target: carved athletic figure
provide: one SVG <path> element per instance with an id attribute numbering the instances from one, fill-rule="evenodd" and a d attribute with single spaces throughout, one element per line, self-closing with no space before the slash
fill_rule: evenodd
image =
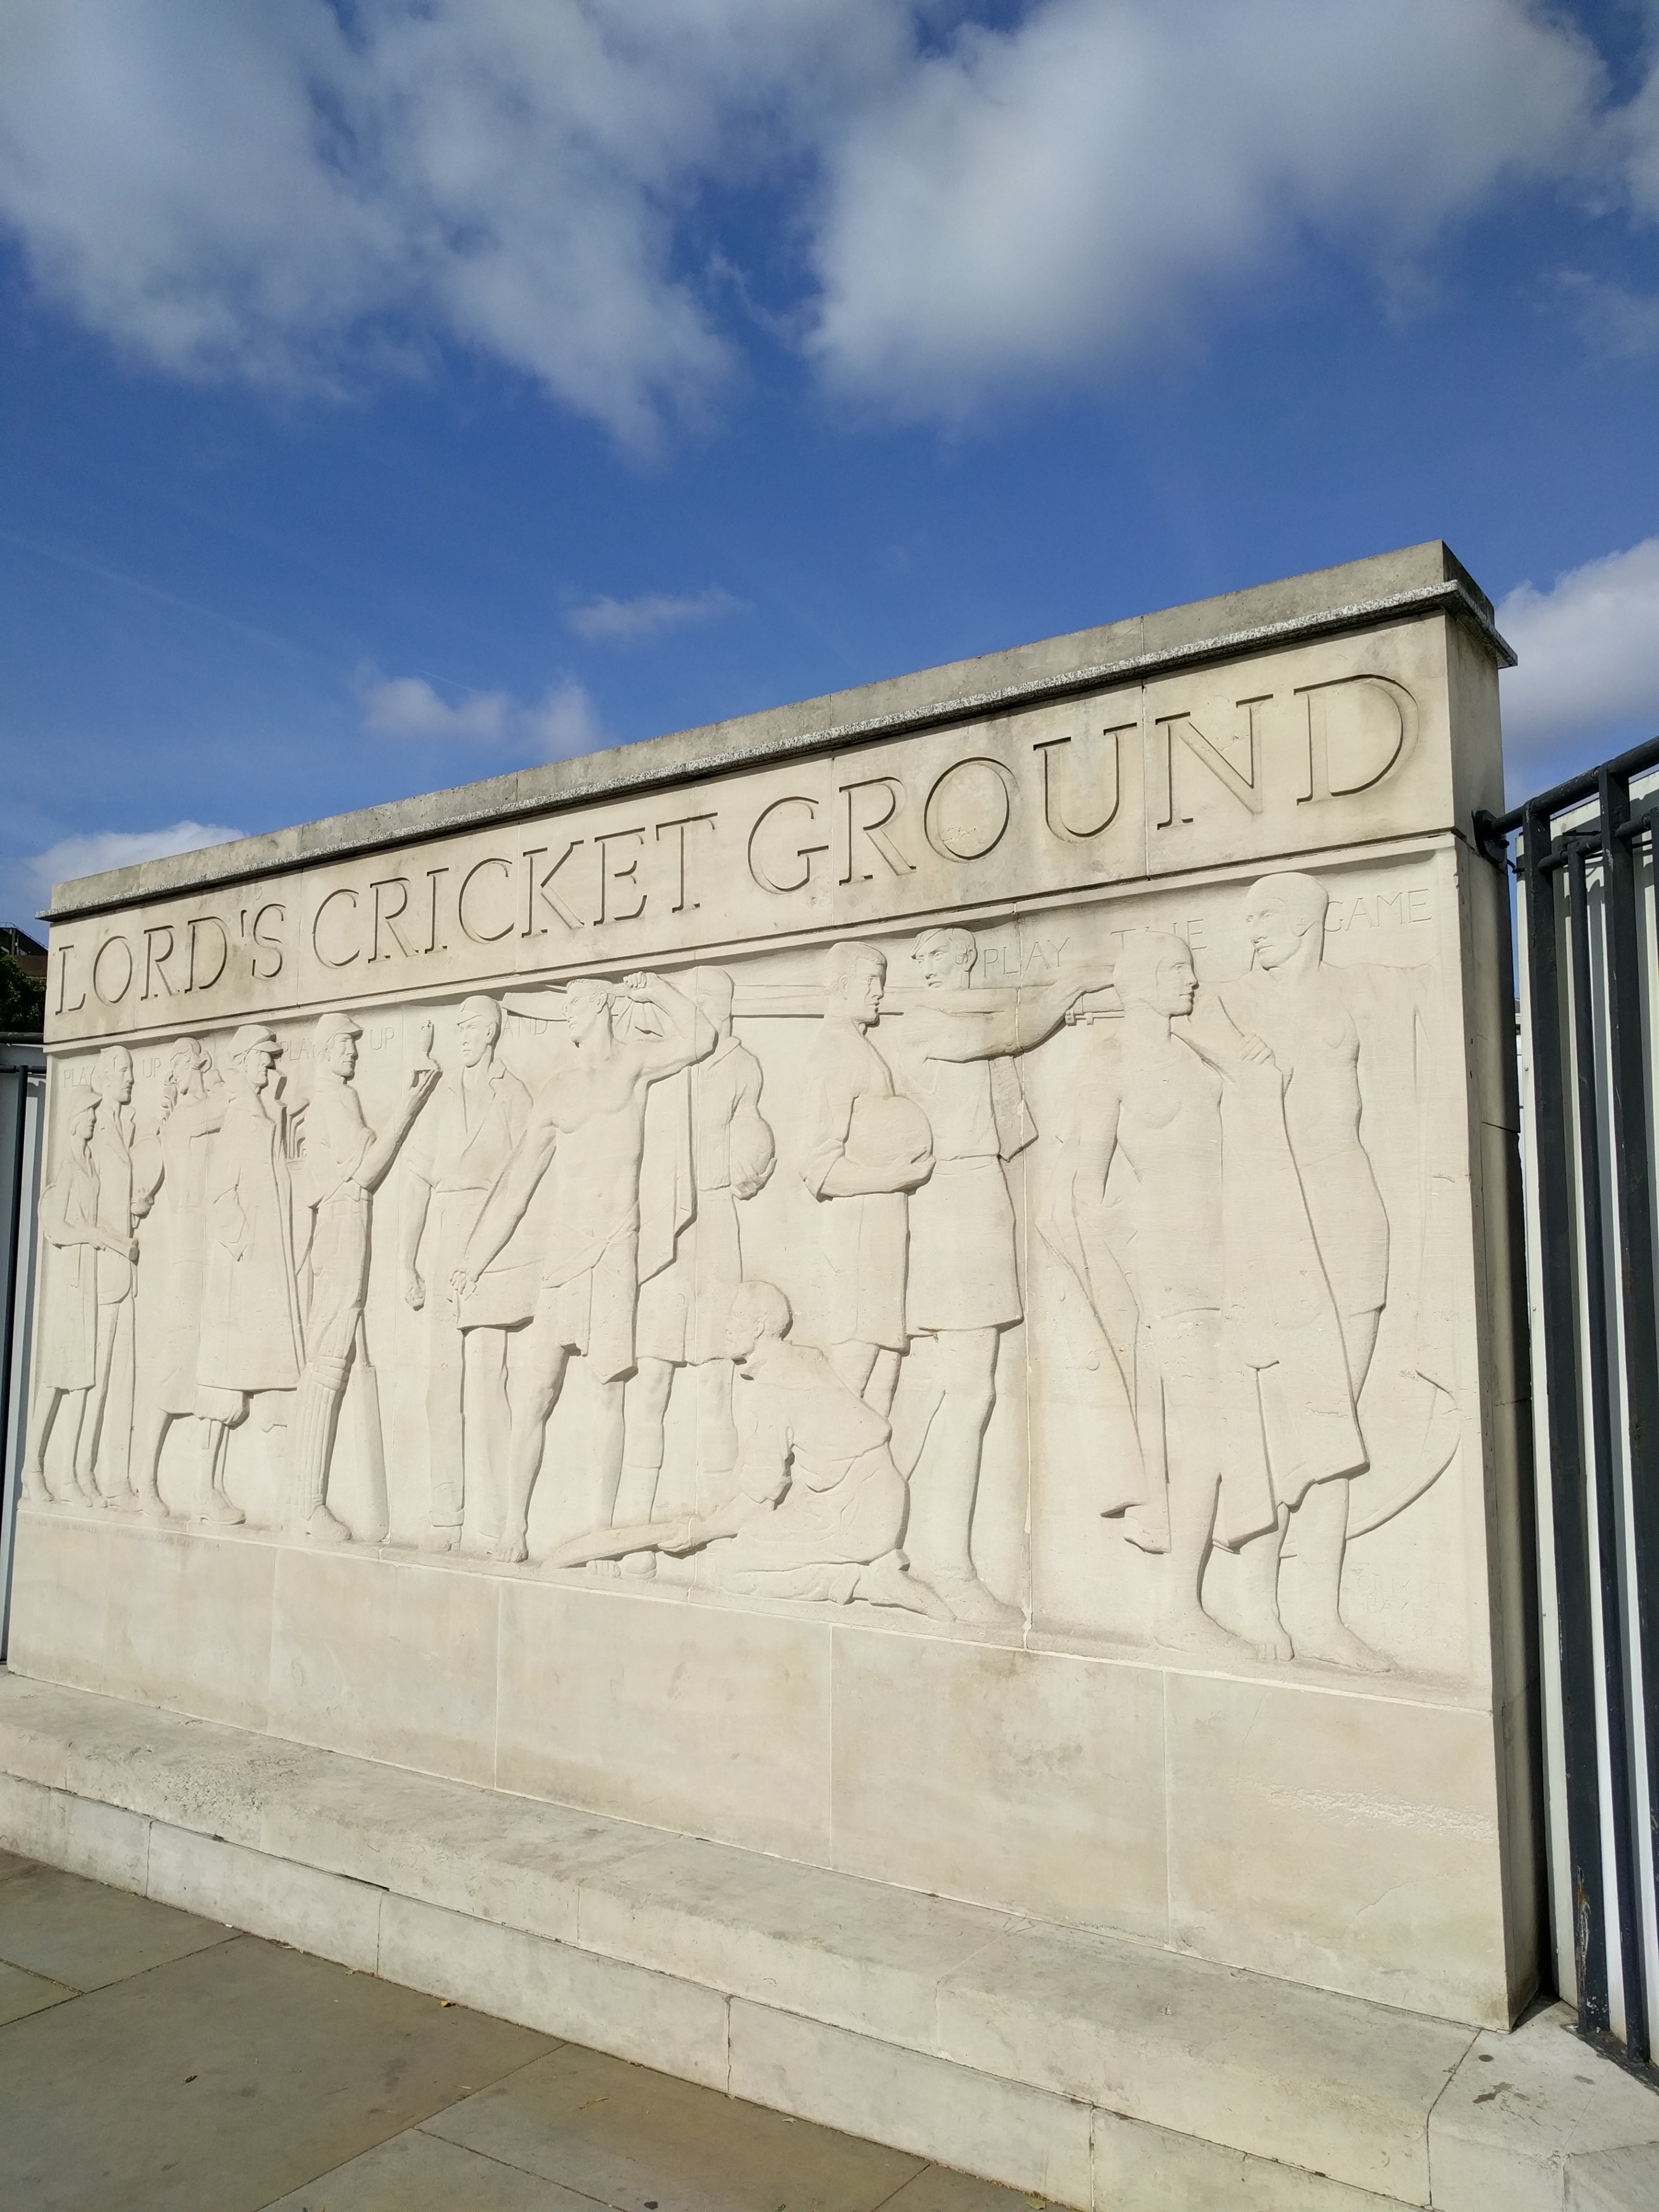
<path id="1" fill-rule="evenodd" d="M 60 1170 L 41 1193 L 39 1217 L 46 1248 L 33 1413 L 22 1473 L 23 1496 L 30 1504 L 52 1503 L 43 1462 L 64 1398 L 73 1397 L 77 1428 L 85 1419 L 87 1398 L 95 1381 L 100 1339 L 97 1262 L 106 1255 L 131 1261 L 137 1250 L 131 1238 L 118 1243 L 101 1220 L 98 1178 L 92 1150 L 94 1126 L 104 1104 L 104 1094 L 89 1087 L 71 1091 L 67 1111 L 69 1139 Z M 88 1475 L 82 1476 L 81 1453 L 73 1453 L 75 1486 L 88 1504 L 99 1502 Z"/>
<path id="2" fill-rule="evenodd" d="M 195 1415 L 206 1244 L 206 1189 L 211 1139 L 222 1123 L 227 1097 L 209 1054 L 198 1037 L 185 1035 L 171 1045 L 152 1170 L 144 1178 L 155 1194 L 145 1228 L 138 1287 L 136 1338 L 139 1355 L 135 1453 L 139 1501 L 148 1516 L 164 1519 L 168 1516 L 157 1482 L 164 1441 L 174 1421 Z"/>
<path id="3" fill-rule="evenodd" d="M 1285 1076 L 1285 1123 L 1323 1269 L 1335 1304 L 1356 1406 L 1369 1376 L 1389 1291 L 1391 1225 L 1362 1135 L 1361 1061 L 1367 1045 L 1353 1003 L 1358 991 L 1391 987 L 1396 996 L 1417 988 L 1411 971 L 1333 969 L 1323 960 L 1328 894 L 1316 878 L 1287 872 L 1261 878 L 1250 888 L 1243 915 L 1253 963 L 1249 975 L 1220 985 L 1218 996 L 1234 1020 L 1261 1035 Z M 1291 1528 L 1304 1573 L 1307 1616 L 1297 1633 L 1298 1655 L 1374 1670 L 1389 1663 L 1349 1629 L 1340 1615 L 1341 1573 L 1349 1524 L 1350 1481 L 1344 1476 L 1310 1486 L 1295 1508 L 1280 1511 L 1280 1534 Z"/>
<path id="4" fill-rule="evenodd" d="M 827 1009 L 805 1074 L 807 1148 L 802 1171 L 809 1190 L 823 1206 L 823 1240 L 832 1291 L 825 1352 L 839 1376 L 884 1416 L 891 1410 L 901 1357 L 908 1346 L 905 1306 L 908 1231 L 906 1194 L 925 1181 L 933 1168 L 932 1139 L 925 1118 L 909 1100 L 896 1096 L 891 1069 L 867 1034 L 878 1018 L 886 976 L 886 957 L 874 945 L 849 941 L 832 946 L 826 960 Z"/>
<path id="5" fill-rule="evenodd" d="M 1151 1512 L 1131 1518 L 1127 1532 L 1147 1549 L 1167 1551 L 1158 1637 L 1169 1647 L 1225 1654 L 1236 1641 L 1202 1607 L 1203 1574 L 1212 1542 L 1240 1553 L 1244 1638 L 1261 1657 L 1294 1656 L 1276 1607 L 1279 1504 L 1299 1500 L 1311 1483 L 1355 1471 L 1364 1460 L 1336 1324 L 1284 1132 L 1283 1076 L 1261 1038 L 1237 1030 L 1216 1009 L 1204 1028 L 1191 1021 L 1197 988 L 1188 950 L 1177 936 L 1148 929 L 1128 939 L 1113 979 L 1123 1007 L 1122 1038 L 1059 1139 L 1043 1231 L 1062 1253 L 1078 1255 L 1077 1217 L 1103 1205 L 1107 1178 L 1120 1148 L 1133 1175 L 1118 1259 L 1138 1305 L 1134 1403 L 1144 1455 L 1159 1475 Z"/>
<path id="6" fill-rule="evenodd" d="M 637 1372 L 626 1382 L 623 1467 L 616 1512 L 618 1522 L 650 1520 L 664 1456 L 664 1425 L 675 1370 L 691 1368 L 697 1392 L 696 1495 L 701 1510 L 721 1504 L 733 1484 L 738 1442 L 732 1409 L 733 1368 L 725 1346 L 726 1321 L 743 1273 L 738 1205 L 766 1185 L 775 1159 L 773 1132 L 761 1113 L 762 1072 L 758 1060 L 732 1036 L 733 979 L 721 969 L 698 969 L 691 978 L 691 997 L 715 1029 L 717 1042 L 708 1055 L 653 1090 L 647 1110 L 641 1182 L 641 1284 L 636 1328 Z"/>
<path id="7" fill-rule="evenodd" d="M 392 1120 L 378 1137 L 366 1121 L 354 1081 L 361 1028 L 348 1012 L 321 1015 L 314 1030 L 314 1090 L 304 1115 L 299 1182 L 302 1206 L 310 1215 L 309 1234 L 301 1260 L 310 1282 L 303 1314 L 304 1365 L 295 1404 L 291 1440 L 295 1509 L 301 1533 L 315 1541 L 349 1540 L 350 1531 L 327 1507 L 326 1490 L 341 1401 L 355 1358 L 368 1367 L 363 1322 L 370 1247 L 372 1200 L 440 1078 L 426 1054 L 412 1070 Z M 378 1402 L 369 1409 L 375 1445 L 379 1443 Z"/>
<path id="8" fill-rule="evenodd" d="M 664 1577 L 735 1594 L 874 1603 L 945 1619 L 945 1607 L 909 1573 L 899 1547 L 907 1507 L 907 1487 L 890 1459 L 888 1421 L 844 1382 L 822 1352 L 787 1341 L 793 1316 L 786 1297 L 769 1282 L 748 1281 L 735 1292 L 725 1328 L 724 1349 L 738 1365 L 736 1404 L 740 1443 L 737 1493 L 713 1511 L 669 1522 L 599 1530 L 556 1549 L 548 1564 L 562 1567 L 644 1550 L 662 1553 Z"/>
<path id="9" fill-rule="evenodd" d="M 524 1342 L 522 1380 L 516 1382 L 508 1460 L 508 1498 L 498 1556 L 509 1561 L 526 1559 L 527 1516 L 544 1448 L 545 1431 L 573 1353 L 587 1358 L 600 1408 L 592 1456 L 598 1469 L 599 1520 L 611 1522 L 622 1469 L 625 1377 L 634 1367 L 641 1174 L 648 1087 L 709 1054 L 717 1042 L 714 1025 L 690 999 L 655 975 L 634 974 L 620 985 L 580 978 L 566 993 L 567 1021 L 576 1065 L 555 1074 L 535 1101 L 525 1132 L 474 1227 L 452 1285 L 462 1310 L 524 1216 L 544 1175 L 550 1171 L 555 1183 L 552 1232 L 542 1261 L 542 1285 Z"/>
<path id="10" fill-rule="evenodd" d="M 501 1309 L 487 1276 L 482 1292 L 462 1309 L 448 1288 L 487 1197 L 507 1167 L 529 1116 L 530 1093 L 497 1057 L 501 1009 L 494 999 L 476 994 L 462 1001 L 456 1019 L 460 1066 L 443 1076 L 408 1143 L 398 1239 L 404 1296 L 410 1308 L 428 1314 L 426 1407 L 430 1469 L 430 1502 L 424 1547 L 442 1553 L 459 1547 L 466 1500 L 476 1493 L 475 1471 L 482 1464 L 497 1482 L 507 1454 L 510 1421 L 507 1389 L 507 1322 L 527 1320 L 529 1314 Z M 423 1237 L 429 1255 L 424 1275 L 419 1264 Z"/>
<path id="11" fill-rule="evenodd" d="M 976 994 L 971 985 L 978 950 L 970 932 L 945 927 L 922 933 L 912 954 L 926 988 L 922 1002 L 908 1006 L 895 1055 L 905 1087 L 927 1115 L 933 1144 L 933 1171 L 910 1194 L 906 1318 L 921 1388 L 907 1405 L 915 1422 L 902 1457 L 915 1495 L 927 1489 L 936 1501 L 930 1524 L 945 1548 L 926 1569 L 927 1579 L 957 1619 L 991 1621 L 1014 1617 L 980 1580 L 971 1559 L 971 1534 L 983 1438 L 994 1407 L 999 1333 L 1022 1319 L 1014 1216 L 1003 1164 L 1031 1139 L 1012 1056 L 1049 1036 L 1085 990 L 1106 982 L 1109 972 L 1036 988 Z"/>

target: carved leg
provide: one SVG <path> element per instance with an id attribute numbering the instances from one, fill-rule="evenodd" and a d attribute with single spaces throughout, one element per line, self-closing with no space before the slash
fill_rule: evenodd
<path id="1" fill-rule="evenodd" d="M 141 1414 L 135 1441 L 139 1501 L 146 1517 L 164 1521 L 171 1516 L 159 1490 L 159 1465 L 165 1441 L 175 1416 L 159 1407 L 149 1407 Z"/>
<path id="2" fill-rule="evenodd" d="M 1390 1672 L 1393 1662 L 1352 1632 L 1340 1617 L 1340 1605 L 1342 1568 L 1346 1547 L 1350 1484 L 1343 1478 L 1312 1485 L 1295 1510 L 1296 1549 L 1302 1572 L 1306 1624 L 1297 1631 L 1297 1656 L 1367 1673 Z"/>
<path id="3" fill-rule="evenodd" d="M 624 1438 L 620 1479 L 611 1517 L 617 1525 L 649 1522 L 664 1456 L 664 1425 L 675 1370 L 668 1360 L 647 1356 L 640 1358 L 635 1374 L 624 1384 Z"/>
<path id="4" fill-rule="evenodd" d="M 507 1331 L 491 1328 L 469 1329 L 464 1335 L 464 1494 L 472 1521 L 472 1543 L 482 1550 L 492 1551 L 500 1535 L 502 1498 L 510 1443 L 511 1417 L 507 1390 Z"/>
<path id="5" fill-rule="evenodd" d="M 44 1474 L 44 1458 L 59 1408 L 68 1393 L 56 1387 L 49 1387 L 37 1401 L 22 1472 L 22 1491 L 25 1502 L 35 1504 L 47 1504 L 54 1502 Z"/>
<path id="6" fill-rule="evenodd" d="M 97 1328 L 94 1384 L 84 1398 L 74 1460 L 75 1485 L 83 1500 L 91 1505 L 102 1503 L 95 1476 L 95 1466 L 108 1397 L 118 1309 L 113 1304 L 100 1304 L 97 1310 Z"/>
<path id="7" fill-rule="evenodd" d="M 228 1498 L 223 1489 L 223 1464 L 228 1447 L 228 1424 L 222 1419 L 206 1418 L 200 1421 L 202 1437 L 198 1488 L 198 1519 L 204 1524 L 230 1526 L 240 1524 L 245 1517 Z"/>
<path id="8" fill-rule="evenodd" d="M 450 1322 L 443 1300 L 434 1300 L 436 1316 L 429 1337 L 429 1364 L 425 1401 L 429 1454 L 429 1506 L 428 1524 L 420 1539 L 422 1550 L 449 1553 L 459 1548 L 465 1510 L 464 1413 L 465 1337 Z"/>
<path id="9" fill-rule="evenodd" d="M 971 1534 L 984 1434 L 994 1407 L 998 1333 L 994 1328 L 940 1332 L 937 1340 L 943 1386 L 942 1401 L 912 1476 L 915 1494 L 930 1500 L 929 1520 L 939 1552 L 925 1577 L 956 1619 L 988 1624 L 1017 1621 L 1018 1613 L 996 1598 L 979 1577 L 971 1558 Z"/>
<path id="10" fill-rule="evenodd" d="M 501 1532 L 495 1555 L 507 1563 L 522 1562 L 527 1558 L 527 1517 L 532 1496 L 541 1468 L 547 1422 L 558 1399 L 570 1352 L 568 1346 L 547 1342 L 532 1321 L 526 1346 L 525 1378 L 514 1398 L 507 1462 L 507 1494 Z"/>
<path id="11" fill-rule="evenodd" d="M 739 1444 L 732 1414 L 733 1364 L 722 1357 L 702 1364 L 696 1369 L 697 1399 L 697 1447 L 696 1494 L 699 1512 L 708 1512 L 724 1501 L 734 1489 Z"/>
<path id="12" fill-rule="evenodd" d="M 293 1431 L 292 1462 L 295 1516 L 301 1534 L 313 1541 L 337 1543 L 349 1540 L 350 1531 L 330 1510 L 325 1501 L 328 1474 L 341 1402 L 349 1370 L 349 1359 L 316 1355 L 307 1365 L 296 1394 Z"/>
<path id="13" fill-rule="evenodd" d="M 826 1356 L 838 1377 L 856 1395 L 863 1396 L 877 1358 L 878 1346 L 855 1340 L 848 1340 L 826 1347 Z"/>
<path id="14" fill-rule="evenodd" d="M 1284 1515 L 1281 1508 L 1279 1522 L 1270 1529 L 1239 1546 L 1239 1577 L 1246 1636 L 1257 1656 L 1264 1660 L 1285 1662 L 1296 1656 L 1291 1639 L 1279 1616 L 1278 1604 L 1278 1579 Z"/>

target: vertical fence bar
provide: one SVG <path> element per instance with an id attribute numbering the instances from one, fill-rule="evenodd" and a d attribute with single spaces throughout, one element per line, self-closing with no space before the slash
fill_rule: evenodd
<path id="1" fill-rule="evenodd" d="M 1583 1361 L 1595 1512 L 1594 1559 L 1601 1596 L 1601 1685 L 1608 1750 L 1607 1775 L 1621 1985 L 1627 2043 L 1640 2020 L 1644 2034 L 1646 2005 L 1632 1812 L 1625 1584 L 1616 1492 L 1621 1478 L 1613 1445 L 1611 1346 L 1602 1194 L 1601 1103 L 1594 1006 L 1593 945 L 1587 883 L 1588 839 L 1576 835 L 1566 839 L 1570 888 L 1568 926 L 1571 962 L 1575 1071 L 1586 1334 Z"/>
<path id="2" fill-rule="evenodd" d="M 1644 1761 L 1650 1805 L 1659 1790 L 1659 1307 L 1655 1287 L 1655 1218 L 1649 1137 L 1652 1085 L 1642 1016 L 1643 943 L 1633 840 L 1644 825 L 1632 822 L 1628 776 L 1603 767 L 1598 776 L 1604 831 L 1611 1121 L 1615 1155 L 1632 1562 L 1635 1582 L 1635 1675 L 1640 1685 L 1645 1740 L 1630 1747 Z M 1650 2059 L 1651 1991 L 1639 2013 L 1627 2015 L 1627 2043 L 1632 2057 Z M 1655 1887 L 1654 1919 L 1659 1924 L 1659 1853 L 1650 1852 Z"/>
<path id="3" fill-rule="evenodd" d="M 1581 1429 L 1568 1116 L 1562 1043 L 1564 1012 L 1553 854 L 1547 813 L 1534 806 L 1524 816 L 1522 867 L 1528 911 L 1528 973 L 1542 1297 L 1541 1330 L 1548 1404 L 1549 1486 L 1556 1573 L 1559 1678 L 1577 2002 L 1581 2030 L 1605 2034 L 1610 2024 L 1596 1741 L 1596 1704 L 1588 1499 Z"/>

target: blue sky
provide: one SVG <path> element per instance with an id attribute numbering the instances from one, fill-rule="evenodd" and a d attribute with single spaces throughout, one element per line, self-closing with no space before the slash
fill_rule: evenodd
<path id="1" fill-rule="evenodd" d="M 1443 535 L 1498 600 L 1523 664 L 1504 685 L 1516 793 L 1659 729 L 1659 5 L 1643 0 L 1547 10 L 1522 0 L 1042 0 L 991 6 L 849 0 L 10 0 L 0 19 L 0 734 L 9 803 L 0 818 L 0 918 L 25 918 L 54 876 L 432 788 Z"/>

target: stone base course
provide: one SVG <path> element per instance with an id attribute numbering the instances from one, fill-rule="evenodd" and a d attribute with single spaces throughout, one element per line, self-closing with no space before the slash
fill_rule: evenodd
<path id="1" fill-rule="evenodd" d="M 58 1686 L 0 1674 L 0 1846 L 785 2112 L 860 2133 L 1088 2212 L 1128 2205 L 1341 2212 L 1399 2204 L 1447 2208 L 1638 2207 L 1659 2202 L 1659 2094 L 1579 2042 L 1564 2008 L 1542 2008 L 1513 2034 L 1485 2033 L 1130 1942 L 1053 1925 Z"/>

